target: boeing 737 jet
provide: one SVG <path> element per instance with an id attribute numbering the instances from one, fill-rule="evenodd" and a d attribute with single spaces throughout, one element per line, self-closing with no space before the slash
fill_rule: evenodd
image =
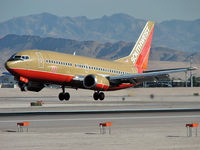
<path id="1" fill-rule="evenodd" d="M 103 60 L 79 56 L 49 51 L 37 50 L 28 50 L 17 53 L 10 57 L 10 58 L 5 64 L 6 69 L 17 79 L 21 91 L 33 91 L 38 92 L 43 89 L 45 85 L 56 84 L 62 86 L 62 91 L 58 96 L 61 101 L 70 99 L 70 95 L 67 91 L 66 93 L 64 88 L 85 89 L 93 90 L 94 92 L 93 96 L 94 100 L 103 100 L 105 96 L 103 91 L 110 91 L 123 89 L 127 88 L 132 87 L 140 83 L 154 79 L 157 76 L 171 73 L 180 72 L 185 72 L 195 68 L 179 68 L 147 71 L 147 67 L 153 33 L 154 27 L 154 22 L 148 21 L 145 26 L 135 45 L 129 55 L 125 57 L 112 61 Z"/>

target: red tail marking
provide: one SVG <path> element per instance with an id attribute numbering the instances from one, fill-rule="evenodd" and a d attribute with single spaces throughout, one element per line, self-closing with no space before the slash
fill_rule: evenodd
<path id="1" fill-rule="evenodd" d="M 143 70 L 147 69 L 148 60 L 149 56 L 151 43 L 153 34 L 154 27 L 153 27 L 149 36 L 141 52 L 135 65 L 138 69 L 138 73 L 142 73 L 143 71 Z"/>
<path id="2" fill-rule="evenodd" d="M 147 70 L 148 61 L 150 50 L 149 48 L 149 51 L 146 56 L 143 63 L 142 68 L 143 70 Z"/>

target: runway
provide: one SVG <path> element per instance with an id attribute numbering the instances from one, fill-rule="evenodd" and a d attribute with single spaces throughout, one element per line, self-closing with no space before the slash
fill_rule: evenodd
<path id="1" fill-rule="evenodd" d="M 49 149 L 59 150 L 66 149 L 79 149 L 84 150 L 93 149 L 97 150 L 106 149 L 113 149 L 117 150 L 126 149 L 130 150 L 134 149 L 141 150 L 146 149 L 150 150 L 163 149 L 179 149 L 184 150 L 189 149 L 200 149 L 199 136 L 195 137 L 187 137 L 185 123 L 199 123 L 200 119 L 200 106 L 199 97 L 192 96 L 194 92 L 198 92 L 199 89 L 137 89 L 133 89 L 135 93 L 134 96 L 127 96 L 130 92 L 124 91 L 116 93 L 108 93 L 106 101 L 93 101 L 89 92 L 81 91 L 78 96 L 72 91 L 72 100 L 68 102 L 59 102 L 55 95 L 59 92 L 50 89 L 36 95 L 31 93 L 19 93 L 15 88 L 10 94 L 6 94 L 6 91 L 0 91 L 0 114 L 5 113 L 10 113 L 15 114 L 20 112 L 24 113 L 17 115 L 0 115 L 0 141 L 1 149 L 5 149 L 9 150 L 16 149 L 16 150 Z M 99 127 L 99 122 L 112 122 L 111 131 L 111 135 L 107 134 L 100 134 Z M 29 132 L 17 133 L 17 122 L 30 121 Z M 30 102 L 43 99 L 46 103 L 41 107 L 30 107 Z M 154 100 L 148 96 L 153 93 L 155 96 Z M 125 101 L 122 101 L 122 97 L 126 97 Z M 79 113 L 68 113 L 73 111 Z M 160 111 L 165 109 L 168 111 Z M 186 109 L 189 111 L 182 111 Z"/>
<path id="2" fill-rule="evenodd" d="M 99 150 L 103 148 L 106 149 L 131 149 L 136 148 L 140 150 L 148 147 L 148 149 L 186 149 L 190 146 L 190 149 L 199 149 L 200 145 L 199 144 L 200 137 L 194 137 L 188 138 L 186 135 L 185 123 L 198 122 L 200 117 L 199 112 L 181 113 L 167 113 L 143 113 L 111 114 L 93 114 L 87 115 L 83 114 L 75 115 L 53 115 L 31 116 L 20 116 L 0 117 L 0 140 L 1 148 L 6 149 L 32 149 L 36 148 L 41 149 L 80 149 L 86 150 L 87 149 L 95 149 Z M 107 134 L 101 135 L 99 129 L 99 122 L 112 122 L 113 124 L 111 128 L 111 135 Z M 16 123 L 21 121 L 29 121 L 30 123 L 29 132 L 25 132 L 21 133 L 17 132 Z"/>
<path id="3" fill-rule="evenodd" d="M 87 125 L 87 121 L 91 122 L 97 122 L 95 123 L 102 122 L 112 121 L 116 122 L 116 125 L 120 125 L 122 121 L 123 122 L 131 123 L 131 127 L 134 124 L 141 124 L 145 122 L 149 125 L 153 122 L 153 123 L 158 122 L 158 124 L 164 124 L 167 122 L 176 123 L 199 122 L 200 117 L 200 113 L 198 112 L 170 112 L 158 113 L 152 112 L 154 113 L 127 113 L 119 114 L 121 113 L 109 114 L 88 114 L 68 115 L 52 115 L 22 116 L 14 116 L 0 117 L 0 128 L 6 128 L 10 126 L 11 124 L 23 121 L 27 121 L 31 122 L 35 124 L 34 128 L 39 128 L 43 126 L 46 127 L 56 127 L 60 125 L 64 124 L 64 126 L 69 122 L 73 124 L 75 124 L 72 122 L 78 122 L 80 128 L 85 124 L 86 126 L 90 126 L 89 122 Z M 51 122 L 51 124 L 48 123 Z"/>

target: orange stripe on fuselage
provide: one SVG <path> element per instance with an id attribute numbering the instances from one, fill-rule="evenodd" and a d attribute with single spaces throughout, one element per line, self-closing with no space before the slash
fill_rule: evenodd
<path id="1" fill-rule="evenodd" d="M 66 75 L 54 73 L 39 71 L 32 70 L 22 69 L 8 69 L 12 72 L 14 72 L 21 76 L 28 78 L 29 80 L 33 80 L 41 82 L 58 83 L 62 84 L 63 83 L 70 82 L 73 78 L 75 76 L 70 75 Z"/>
<path id="2" fill-rule="evenodd" d="M 66 75 L 54 73 L 48 72 L 39 71 L 23 69 L 9 69 L 10 72 L 14 72 L 14 73 L 19 75 L 17 76 L 22 76 L 29 79 L 29 80 L 36 81 L 53 84 L 64 84 L 71 81 L 74 77 L 75 76 L 70 75 Z M 133 85 L 135 84 L 131 84 L 123 83 L 125 84 L 121 84 L 117 87 L 108 88 L 110 86 L 99 84 L 98 83 L 96 88 L 100 90 L 101 91 L 111 91 L 123 89 L 131 87 L 135 86 Z"/>

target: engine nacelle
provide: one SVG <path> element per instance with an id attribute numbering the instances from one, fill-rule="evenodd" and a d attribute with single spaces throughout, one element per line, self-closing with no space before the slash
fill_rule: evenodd
<path id="1" fill-rule="evenodd" d="M 83 82 L 83 86 L 88 89 L 92 89 L 97 90 L 105 91 L 109 88 L 110 84 L 108 79 L 104 77 L 103 76 L 90 74 L 91 75 L 87 75 L 84 79 Z"/>

